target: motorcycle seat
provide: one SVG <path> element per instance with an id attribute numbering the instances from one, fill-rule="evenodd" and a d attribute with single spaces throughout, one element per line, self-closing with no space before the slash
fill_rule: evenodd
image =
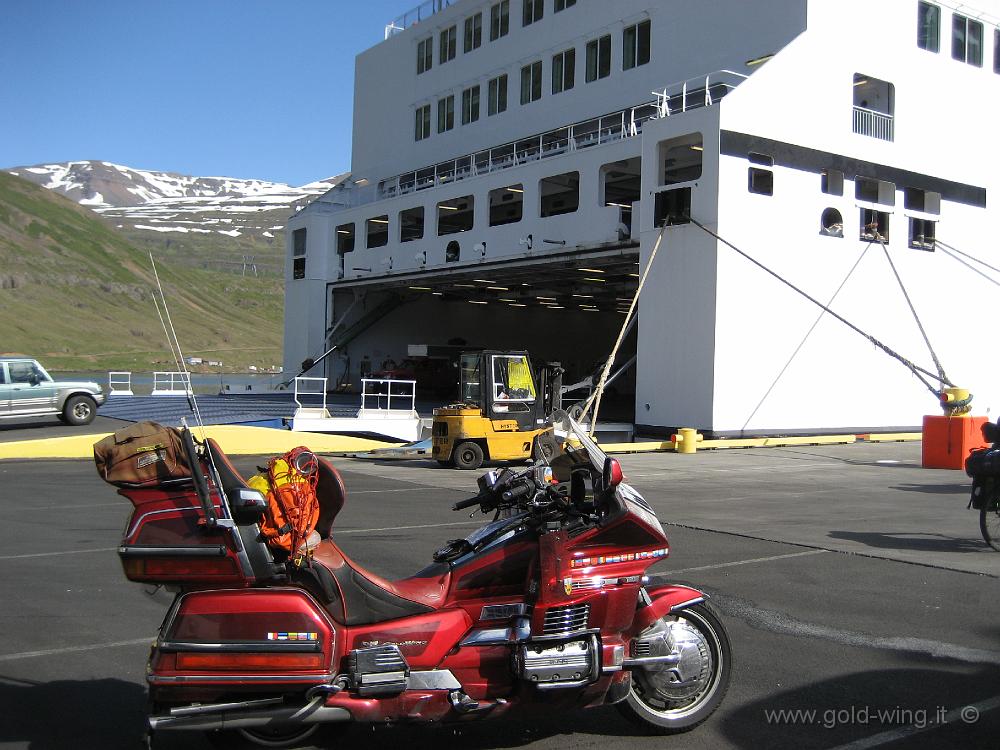
<path id="1" fill-rule="evenodd" d="M 431 570 L 422 575 L 391 582 L 366 570 L 349 559 L 331 539 L 325 539 L 314 549 L 311 567 L 304 566 L 297 571 L 294 580 L 317 597 L 335 620 L 350 626 L 366 625 L 409 616 L 429 613 L 443 606 L 451 572 L 447 567 Z"/>

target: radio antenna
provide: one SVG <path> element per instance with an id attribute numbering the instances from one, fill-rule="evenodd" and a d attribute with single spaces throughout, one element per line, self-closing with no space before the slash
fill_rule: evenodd
<path id="1" fill-rule="evenodd" d="M 157 270 L 151 250 L 149 254 L 151 265 L 166 319 L 164 327 L 168 342 L 177 367 L 184 377 L 185 393 L 196 422 L 202 433 L 203 441 L 206 436 L 205 428 L 197 401 L 195 397 L 190 377 L 169 311 Z M 164 322 L 162 314 L 160 322 Z"/>

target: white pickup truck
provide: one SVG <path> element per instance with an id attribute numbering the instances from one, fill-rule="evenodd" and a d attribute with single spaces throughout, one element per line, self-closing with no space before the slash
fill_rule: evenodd
<path id="1" fill-rule="evenodd" d="M 0 419 L 10 419 L 54 415 L 70 425 L 85 425 L 90 423 L 96 415 L 98 406 L 104 403 L 105 397 L 99 384 L 93 382 L 75 381 L 54 381 L 35 359 L 0 357 Z"/>

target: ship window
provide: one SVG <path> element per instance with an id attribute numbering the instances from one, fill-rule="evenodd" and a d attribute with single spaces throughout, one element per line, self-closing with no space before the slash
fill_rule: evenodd
<path id="1" fill-rule="evenodd" d="M 466 125 L 479 120 L 480 115 L 480 86 L 477 85 L 463 91 L 462 96 L 462 124 Z"/>
<path id="2" fill-rule="evenodd" d="M 855 181 L 855 196 L 857 200 L 887 205 L 891 206 L 895 205 L 895 184 L 891 182 L 858 176 Z"/>
<path id="3" fill-rule="evenodd" d="M 703 141 L 701 133 L 694 133 L 665 141 L 659 144 L 661 185 L 671 185 L 695 180 L 700 178 L 702 173 L 703 151 Z"/>
<path id="4" fill-rule="evenodd" d="M 913 188 L 906 188 L 904 191 L 904 208 L 915 211 L 934 214 L 940 214 L 940 203 L 941 197 L 940 193 L 936 192 Z"/>
<path id="5" fill-rule="evenodd" d="M 440 32 L 439 57 L 439 64 L 442 64 L 455 58 L 457 50 L 457 27 L 454 25 Z"/>
<path id="6" fill-rule="evenodd" d="M 388 244 L 389 232 L 389 222 L 388 215 L 380 215 L 367 220 L 366 225 L 366 233 L 367 237 L 366 248 L 375 248 L 384 246 Z"/>
<path id="7" fill-rule="evenodd" d="M 631 209 L 631 203 L 641 200 L 641 157 L 635 157 L 603 165 L 600 173 L 603 179 L 604 198 L 603 205 Z"/>
<path id="8" fill-rule="evenodd" d="M 889 213 L 872 209 L 861 208 L 860 213 L 861 217 L 860 222 L 860 239 L 867 241 L 874 241 L 879 239 L 883 242 L 888 243 L 889 239 Z"/>
<path id="9" fill-rule="evenodd" d="M 552 94 L 556 94 L 573 88 L 575 84 L 575 49 L 569 49 L 553 56 L 552 61 Z"/>
<path id="10" fill-rule="evenodd" d="M 482 43 L 482 13 L 478 13 L 464 20 L 464 52 L 468 53 L 480 47 Z"/>
<path id="11" fill-rule="evenodd" d="M 417 43 L 417 75 L 421 74 L 431 69 L 432 63 L 433 37 L 429 37 Z"/>
<path id="12" fill-rule="evenodd" d="M 935 243 L 936 221 L 912 217 L 909 220 L 909 247 L 922 250 L 933 251 L 935 247 Z"/>
<path id="13" fill-rule="evenodd" d="M 827 169 L 822 171 L 821 176 L 821 189 L 823 193 L 838 196 L 843 196 L 844 172 L 837 170 L 831 170 Z"/>
<path id="14" fill-rule="evenodd" d="M 994 72 L 1000 74 L 1000 29 L 996 29 L 994 32 L 994 64 L 993 66 Z"/>
<path id="15" fill-rule="evenodd" d="M 820 234 L 825 236 L 838 237 L 843 238 L 843 220 L 840 211 L 834 208 L 826 208 L 823 212 L 821 218 L 821 227 Z"/>
<path id="16" fill-rule="evenodd" d="M 540 182 L 539 187 L 541 200 L 540 205 L 540 215 L 543 218 L 576 212 L 579 206 L 579 172 L 571 172 L 543 178 Z"/>
<path id="17" fill-rule="evenodd" d="M 399 215 L 400 227 L 400 242 L 406 242 L 422 239 L 424 235 L 424 209 L 422 206 L 401 211 Z"/>
<path id="18" fill-rule="evenodd" d="M 768 167 L 773 167 L 773 157 L 763 154 L 755 152 L 750 152 L 748 155 L 748 160 L 750 163 Z"/>
<path id="19" fill-rule="evenodd" d="M 454 128 L 454 107 L 455 99 L 454 94 L 437 101 L 437 110 L 438 120 L 437 129 L 438 133 L 446 132 Z"/>
<path id="20" fill-rule="evenodd" d="M 650 61 L 651 35 L 651 22 L 647 20 L 638 24 L 626 27 L 623 32 L 623 70 L 628 70 L 646 64 Z"/>
<path id="21" fill-rule="evenodd" d="M 555 0 L 554 5 L 554 12 L 559 12 L 575 5 L 577 0 Z"/>
<path id="22" fill-rule="evenodd" d="M 343 254 L 354 251 L 355 245 L 355 225 L 353 222 L 346 224 L 340 225 L 336 227 L 336 245 L 338 254 Z"/>
<path id="23" fill-rule="evenodd" d="M 748 190 L 752 193 L 764 195 L 773 195 L 773 172 L 770 170 L 753 167 L 748 168 Z"/>
<path id="24" fill-rule="evenodd" d="M 306 261 L 305 257 L 293 258 L 293 280 L 305 279 L 305 265 Z"/>
<path id="25" fill-rule="evenodd" d="M 490 40 L 495 41 L 501 37 L 506 36 L 509 32 L 509 0 L 504 0 L 491 6 L 491 11 Z"/>
<path id="26" fill-rule="evenodd" d="M 940 40 L 940 7 L 927 2 L 918 2 L 918 36 L 917 43 L 919 48 L 935 53 L 939 52 Z"/>
<path id="27" fill-rule="evenodd" d="M 295 229 L 293 233 L 293 256 L 298 257 L 305 256 L 307 247 L 307 232 L 306 228 Z"/>
<path id="28" fill-rule="evenodd" d="M 415 110 L 415 140 L 418 141 L 428 138 L 431 134 L 431 124 L 430 104 L 419 107 Z"/>
<path id="29" fill-rule="evenodd" d="M 505 111 L 507 108 L 507 90 L 508 78 L 507 74 L 503 74 L 490 80 L 488 84 L 488 115 L 492 116 Z"/>
<path id="30" fill-rule="evenodd" d="M 446 247 L 445 261 L 449 263 L 454 262 L 458 262 L 460 259 L 460 244 L 456 241 L 449 241 Z"/>
<path id="31" fill-rule="evenodd" d="M 523 196 L 524 192 L 522 183 L 493 190 L 489 192 L 489 226 L 498 226 L 521 221 L 523 214 Z"/>
<path id="32" fill-rule="evenodd" d="M 981 68 L 983 61 L 983 23 L 958 14 L 953 14 L 952 45 L 952 58 Z"/>
<path id="33" fill-rule="evenodd" d="M 520 101 L 522 105 L 535 101 L 541 98 L 542 92 L 542 64 L 540 60 L 521 68 L 521 94 Z"/>
<path id="34" fill-rule="evenodd" d="M 660 191 L 655 194 L 654 213 L 654 226 L 659 227 L 690 223 L 692 192 L 691 187 L 686 187 Z"/>
<path id="35" fill-rule="evenodd" d="M 866 75 L 855 73 L 853 77 L 853 115 L 852 128 L 855 133 L 889 141 L 894 141 L 894 84 Z"/>
<path id="36" fill-rule="evenodd" d="M 606 35 L 588 42 L 586 49 L 587 57 L 586 80 L 588 83 L 610 75 L 611 63 L 611 35 Z"/>
<path id="37" fill-rule="evenodd" d="M 540 20 L 544 14 L 544 0 L 522 0 L 523 20 L 522 26 L 527 26 Z"/>
<path id="38" fill-rule="evenodd" d="M 474 220 L 474 199 L 472 195 L 440 202 L 437 206 L 438 235 L 442 236 L 472 230 Z"/>

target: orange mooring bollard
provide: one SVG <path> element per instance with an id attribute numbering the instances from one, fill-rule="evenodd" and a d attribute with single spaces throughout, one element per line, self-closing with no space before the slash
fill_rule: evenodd
<path id="1" fill-rule="evenodd" d="M 982 438 L 982 425 L 988 421 L 988 417 L 966 416 L 948 416 L 926 415 L 923 420 L 922 453 L 922 467 L 927 468 L 954 469 L 964 469 L 966 459 L 972 450 L 989 446 Z"/>

